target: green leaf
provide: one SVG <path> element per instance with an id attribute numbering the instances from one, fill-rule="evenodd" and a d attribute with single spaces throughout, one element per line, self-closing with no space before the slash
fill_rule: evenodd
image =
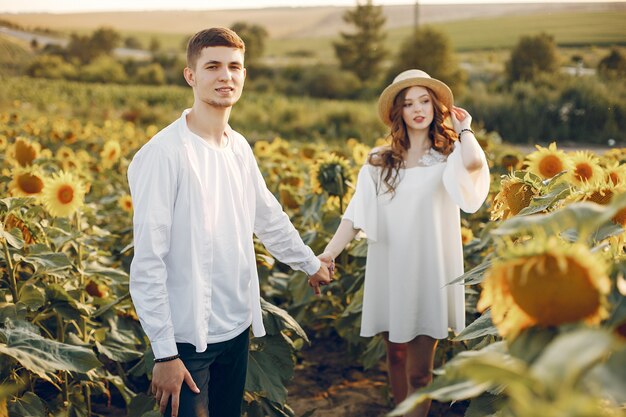
<path id="1" fill-rule="evenodd" d="M 118 269 L 105 267 L 101 265 L 96 263 L 91 263 L 84 271 L 85 276 L 89 277 L 96 276 L 102 276 L 107 277 L 119 283 L 127 283 L 129 279 L 129 275 L 125 271 Z"/>
<path id="2" fill-rule="evenodd" d="M 557 330 L 553 328 L 548 328 L 534 327 L 522 331 L 509 345 L 509 353 L 513 356 L 523 360 L 528 364 L 532 364 L 540 354 L 541 355 L 545 348 L 557 335 Z"/>
<path id="3" fill-rule="evenodd" d="M 385 356 L 386 352 L 386 348 L 384 340 L 379 334 L 371 339 L 366 348 L 366 349 L 361 358 L 365 370 L 366 370 L 371 368 L 378 364 L 383 357 Z"/>
<path id="4" fill-rule="evenodd" d="M 563 334 L 556 337 L 544 350 L 541 356 L 536 360 L 531 369 L 532 373 L 538 378 L 553 386 L 573 386 L 595 365 L 608 356 L 616 342 L 612 335 L 604 329 L 591 329 L 583 328 L 572 332 Z"/>
<path id="5" fill-rule="evenodd" d="M 10 416 L 21 417 L 44 417 L 47 415 L 45 411 L 45 404 L 38 396 L 33 393 L 28 392 L 20 398 L 17 398 L 9 404 L 8 410 Z"/>
<path id="6" fill-rule="evenodd" d="M 498 331 L 493 324 L 491 318 L 491 311 L 487 310 L 477 319 L 468 326 L 455 337 L 452 341 L 458 341 L 469 340 L 488 335 L 498 335 Z"/>
<path id="7" fill-rule="evenodd" d="M 156 405 L 156 402 L 154 398 L 143 393 L 140 393 L 133 398 L 130 402 L 127 407 L 127 417 L 142 417 L 147 413 L 153 411 Z"/>
<path id="8" fill-rule="evenodd" d="M 78 320 L 82 316 L 89 316 L 90 312 L 89 307 L 86 305 L 81 303 L 75 299 L 59 284 L 51 284 L 46 287 L 46 298 L 50 303 L 53 310 L 70 320 Z"/>
<path id="9" fill-rule="evenodd" d="M 501 223 L 499 227 L 491 232 L 497 235 L 506 235 L 531 232 L 535 230 L 542 230 L 549 234 L 557 234 L 565 230 L 572 228 L 576 229 L 580 235 L 588 235 L 606 223 L 611 221 L 611 219 L 622 207 L 626 206 L 626 193 L 614 197 L 612 203 L 604 206 L 589 202 L 580 202 L 571 204 L 557 211 L 546 214 L 537 214 L 530 216 L 514 217 Z"/>
<path id="10" fill-rule="evenodd" d="M 491 267 L 492 263 L 491 256 L 487 256 L 483 261 L 483 262 L 464 274 L 451 281 L 447 285 L 454 285 L 462 283 L 465 285 L 474 285 L 479 283 L 484 280 L 484 273 Z"/>
<path id="11" fill-rule="evenodd" d="M 306 334 L 297 321 L 284 310 L 268 302 L 261 298 L 261 305 L 263 312 L 263 317 L 264 325 L 269 335 L 275 335 L 286 329 L 292 331 L 307 342 L 310 342 Z"/>
<path id="12" fill-rule="evenodd" d="M 518 214 L 520 216 L 524 216 L 537 213 L 542 212 L 553 206 L 557 202 L 561 200 L 570 194 L 570 185 L 567 183 L 558 183 L 545 195 L 534 197 L 531 201 L 528 207 L 521 210 Z"/>
<path id="13" fill-rule="evenodd" d="M 27 305 L 20 303 L 15 304 L 11 303 L 0 303 L 0 322 L 3 323 L 7 318 L 13 321 L 25 319 L 27 314 Z"/>
<path id="14" fill-rule="evenodd" d="M 597 390 L 594 395 L 609 399 L 616 404 L 626 404 L 626 348 L 622 347 L 622 349 L 612 353 L 606 362 L 592 369 L 585 377 L 585 385 L 590 391 L 594 389 Z"/>
<path id="15" fill-rule="evenodd" d="M 103 342 L 96 341 L 96 346 L 99 352 L 103 354 L 110 359 L 116 362 L 120 362 L 125 363 L 143 356 L 142 353 L 137 351 L 134 345 L 129 345 L 108 336 Z"/>
<path id="16" fill-rule="evenodd" d="M 447 402 L 464 400 L 475 397 L 483 393 L 492 385 L 488 383 L 478 383 L 470 380 L 466 380 L 451 382 L 441 377 L 436 379 L 428 386 L 416 391 L 399 404 L 388 416 L 401 416 L 406 414 L 421 403 L 429 399 L 434 399 L 441 402 Z"/>
<path id="17" fill-rule="evenodd" d="M 490 417 L 495 416 L 505 403 L 506 402 L 503 396 L 496 396 L 488 393 L 484 393 L 479 396 L 472 399 L 468 408 L 466 409 L 464 417 Z"/>
<path id="18" fill-rule="evenodd" d="M 25 305 L 31 310 L 36 310 L 45 304 L 46 300 L 45 291 L 35 285 L 27 284 L 22 286 L 19 292 L 19 303 L 23 303 Z"/>
<path id="19" fill-rule="evenodd" d="M 0 229 L 0 238 L 5 239 L 8 245 L 16 249 L 22 249 L 24 246 L 24 242 L 20 229 L 15 228 L 9 232 L 2 229 Z"/>
<path id="20" fill-rule="evenodd" d="M 294 365 L 292 358 L 292 352 L 291 348 L 281 336 L 264 336 L 266 337 L 252 339 L 249 355 L 249 363 L 247 371 L 246 386 L 246 390 L 257 393 L 273 401 L 282 404 L 286 402 L 287 392 L 285 385 L 292 376 Z"/>
<path id="21" fill-rule="evenodd" d="M 20 258 L 21 261 L 26 262 L 32 265 L 37 273 L 41 275 L 70 268 L 72 265 L 69 259 L 65 253 L 57 252 L 52 252 L 44 245 L 39 244 L 30 246 L 30 255 Z"/>
<path id="22" fill-rule="evenodd" d="M 6 342 L 0 344 L 0 353 L 10 356 L 19 362 L 22 366 L 46 380 L 52 382 L 51 378 L 48 374 L 58 370 L 85 373 L 91 369 L 102 365 L 97 359 L 93 351 L 85 348 L 66 344 L 45 338 L 24 327 L 11 328 L 13 322 L 7 321 L 5 329 L 0 329 L 0 334 L 5 338 Z"/>

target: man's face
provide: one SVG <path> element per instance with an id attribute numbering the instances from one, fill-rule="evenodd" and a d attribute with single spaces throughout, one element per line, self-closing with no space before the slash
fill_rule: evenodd
<path id="1" fill-rule="evenodd" d="M 195 98 L 215 107 L 231 107 L 237 102 L 241 95 L 245 79 L 246 71 L 243 65 L 244 59 L 242 51 L 236 48 L 218 46 L 220 47 L 207 47 L 202 50 L 193 69 L 185 68 L 185 77 L 188 83 L 194 90 Z"/>

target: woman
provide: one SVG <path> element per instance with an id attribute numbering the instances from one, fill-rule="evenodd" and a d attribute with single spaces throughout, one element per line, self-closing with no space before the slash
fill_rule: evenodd
<path id="1" fill-rule="evenodd" d="M 447 85 L 420 70 L 408 70 L 398 75 L 380 96 L 378 104 L 379 116 L 390 129 L 391 145 L 372 150 L 359 174 L 355 193 L 336 232 L 321 256 L 327 260 L 335 259 L 361 229 L 368 237 L 368 246 L 361 330 L 361 335 L 367 338 L 382 333 L 386 341 L 388 370 L 391 388 L 396 404 L 405 399 L 407 395 L 431 382 L 436 341 L 447 337 L 449 327 L 457 333 L 465 327 L 464 289 L 462 285 L 445 285 L 463 273 L 463 257 L 460 226 L 460 209 L 469 213 L 475 212 L 485 200 L 489 186 L 489 171 L 485 156 L 471 129 L 471 116 L 463 109 L 453 106 L 453 94 Z M 410 416 L 426 416 L 430 405 L 429 401 L 412 410 Z"/>

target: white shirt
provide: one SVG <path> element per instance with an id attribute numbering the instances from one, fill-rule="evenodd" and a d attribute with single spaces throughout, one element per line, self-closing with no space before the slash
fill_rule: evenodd
<path id="1" fill-rule="evenodd" d="M 176 342 L 192 343 L 198 352 L 203 352 L 209 343 L 234 337 L 251 323 L 254 335 L 258 337 L 265 334 L 262 319 L 256 261 L 252 236 L 256 234 L 274 257 L 296 269 L 314 275 L 321 263 L 303 242 L 276 199 L 267 188 L 248 143 L 242 136 L 227 126 L 228 144 L 222 149 L 204 149 L 198 153 L 203 140 L 188 130 L 185 110 L 180 118 L 160 132 L 138 151 L 127 171 L 134 209 L 133 223 L 135 252 L 130 271 L 130 292 L 143 329 L 150 340 L 156 358 L 177 354 Z"/>

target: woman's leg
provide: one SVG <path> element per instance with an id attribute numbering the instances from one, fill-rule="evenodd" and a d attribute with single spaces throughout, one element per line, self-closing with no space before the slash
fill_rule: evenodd
<path id="1" fill-rule="evenodd" d="M 435 350 L 437 345 L 438 340 L 421 334 L 411 341 L 407 343 L 407 349 L 406 370 L 408 389 L 408 395 L 420 388 L 429 384 L 432 380 L 432 373 L 434 365 Z M 429 400 L 422 403 L 405 416 L 407 417 L 426 417 L 432 402 Z"/>
<path id="2" fill-rule="evenodd" d="M 392 394 L 396 405 L 403 401 L 407 395 L 407 376 L 406 369 L 407 347 L 406 343 L 393 343 L 388 340 L 388 333 L 382 333 L 386 344 L 388 376 Z"/>

